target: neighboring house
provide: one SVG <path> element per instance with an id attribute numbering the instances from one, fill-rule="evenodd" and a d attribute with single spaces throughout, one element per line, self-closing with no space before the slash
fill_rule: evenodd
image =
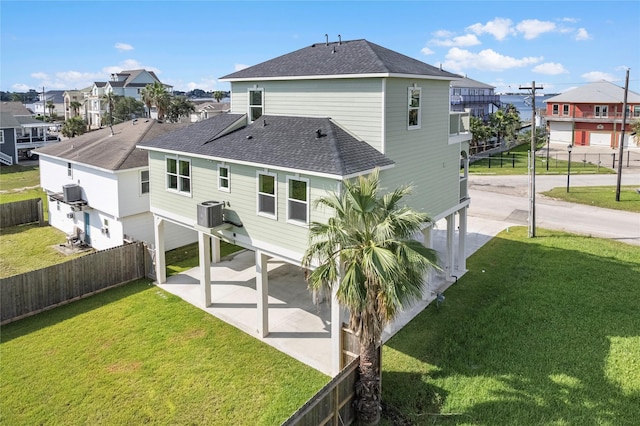
<path id="1" fill-rule="evenodd" d="M 87 104 L 87 115 L 86 120 L 90 128 L 94 129 L 102 127 L 103 123 L 103 119 L 107 112 L 107 107 L 104 98 L 105 94 L 112 93 L 117 96 L 131 97 L 141 102 L 141 91 L 148 85 L 160 81 L 154 72 L 141 69 L 137 70 L 127 70 L 112 74 L 110 80 L 106 82 L 94 82 L 85 96 Z M 169 85 L 163 84 L 167 90 L 168 93 L 172 93 L 173 87 Z M 152 111 L 147 111 L 147 116 L 155 118 L 153 109 Z"/>
<path id="2" fill-rule="evenodd" d="M 195 111 L 190 114 L 190 122 L 197 122 L 205 120 L 219 114 L 226 113 L 230 111 L 230 104 L 226 103 L 212 102 L 207 101 L 203 102 L 194 102 L 195 106 Z"/>
<path id="3" fill-rule="evenodd" d="M 154 240 L 153 216 L 149 211 L 149 173 L 147 152 L 136 148 L 136 144 L 182 127 L 178 124 L 159 123 L 149 119 L 124 122 L 113 126 L 113 136 L 109 127 L 94 131 L 36 150 L 39 156 L 41 185 L 49 197 L 49 223 L 54 227 L 70 235 L 78 236 L 84 242 L 100 250 L 122 245 L 126 241 L 140 240 L 152 244 Z M 179 247 L 196 241 L 196 233 L 167 223 L 165 248 L 169 249 Z"/>
<path id="4" fill-rule="evenodd" d="M 464 111 L 469 110 L 472 116 L 485 120 L 487 120 L 489 115 L 501 107 L 500 96 L 495 94 L 495 87 L 466 77 L 459 80 L 451 82 L 451 111 Z"/>
<path id="5" fill-rule="evenodd" d="M 52 90 L 45 92 L 44 97 L 42 93 L 38 94 L 39 101 L 30 104 L 24 105 L 36 115 L 46 115 L 48 118 L 52 113 L 62 120 L 64 108 L 64 91 L 60 90 Z M 46 107 L 49 102 L 53 102 L 53 111 Z"/>
<path id="6" fill-rule="evenodd" d="M 19 102 L 0 102 L 0 163 L 8 165 L 18 164 L 22 157 L 31 158 L 33 154 L 32 151 L 36 148 L 59 141 L 58 135 L 49 134 L 49 128 L 50 124 L 36 119 L 32 117 L 32 113 Z"/>
<path id="7" fill-rule="evenodd" d="M 63 95 L 64 107 L 64 120 L 67 120 L 73 117 L 78 116 L 82 117 L 84 120 L 88 122 L 88 108 L 89 104 L 88 100 L 88 96 L 92 89 L 92 87 L 88 87 L 80 90 L 73 90 L 65 91 Z M 76 111 L 72 106 L 72 102 L 77 102 L 82 106 Z"/>
<path id="8" fill-rule="evenodd" d="M 325 222 L 333 212 L 313 208 L 313 201 L 331 191 L 339 191 L 343 181 L 381 169 L 382 187 L 390 190 L 402 184 L 413 184 L 414 192 L 406 201 L 415 209 L 427 213 L 436 221 L 447 218 L 447 251 L 442 266 L 446 277 L 451 280 L 465 272 L 466 213 L 468 206 L 466 175 L 468 145 L 470 140 L 468 112 L 450 112 L 449 83 L 461 77 L 364 40 L 315 44 L 221 78 L 231 84 L 231 111 L 140 144 L 141 148 L 148 150 L 151 185 L 151 208 L 156 224 L 156 274 L 159 282 L 166 281 L 164 245 L 166 223 L 175 223 L 198 232 L 203 303 L 207 307 L 211 302 L 209 250 L 212 246 L 214 263 L 218 258 L 219 240 L 231 242 L 255 252 L 258 299 L 258 335 L 269 334 L 267 258 L 275 257 L 298 267 L 307 247 L 309 224 L 314 221 Z M 339 371 L 341 311 L 337 303 L 333 303 L 331 329 L 334 372 Z M 425 245 L 431 245 L 431 228 L 424 228 L 423 234 Z"/>
<path id="9" fill-rule="evenodd" d="M 612 83 L 605 81 L 600 81 L 585 85 L 550 98 L 546 100 L 546 112 L 545 117 L 551 142 L 585 146 L 607 146 L 613 148 L 619 147 L 621 137 L 624 99 L 624 89 Z M 633 139 L 630 135 L 632 122 L 640 117 L 640 94 L 629 91 L 627 97 L 627 111 L 624 146 L 628 146 Z"/>

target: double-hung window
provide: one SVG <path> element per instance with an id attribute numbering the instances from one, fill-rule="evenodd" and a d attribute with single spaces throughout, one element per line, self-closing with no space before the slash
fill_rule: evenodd
<path id="1" fill-rule="evenodd" d="M 569 104 L 563 104 L 563 114 L 564 116 L 568 116 L 569 114 Z"/>
<path id="2" fill-rule="evenodd" d="M 73 172 L 72 165 L 71 163 L 67 163 L 67 175 L 69 178 L 73 178 Z"/>
<path id="3" fill-rule="evenodd" d="M 636 118 L 640 117 L 640 106 L 634 106 L 633 109 L 633 117 Z"/>
<path id="4" fill-rule="evenodd" d="M 421 126 L 421 88 L 417 87 L 409 87 L 408 92 L 408 129 L 419 129 Z"/>
<path id="5" fill-rule="evenodd" d="M 166 157 L 167 190 L 170 190 L 185 194 L 191 195 L 191 165 L 190 160 L 177 157 Z"/>
<path id="6" fill-rule="evenodd" d="M 251 122 L 256 120 L 263 115 L 264 103 L 264 94 L 263 89 L 259 89 L 255 88 L 249 90 L 249 117 Z"/>
<path id="7" fill-rule="evenodd" d="M 552 107 L 552 114 L 555 115 L 559 115 L 559 104 L 553 104 Z"/>
<path id="8" fill-rule="evenodd" d="M 141 194 L 144 194 L 149 193 L 150 186 L 149 175 L 149 170 L 142 170 L 140 173 Z"/>
<path id="9" fill-rule="evenodd" d="M 230 185 L 229 166 L 222 164 L 218 164 L 218 189 L 221 191 L 230 192 Z"/>
<path id="10" fill-rule="evenodd" d="M 607 118 L 608 116 L 608 106 L 606 105 L 596 105 L 594 109 L 594 113 L 595 117 Z"/>
<path id="11" fill-rule="evenodd" d="M 287 176 L 287 220 L 297 224 L 308 224 L 309 208 L 309 190 L 308 179 Z"/>
<path id="12" fill-rule="evenodd" d="M 258 172 L 258 189 L 257 212 L 259 215 L 277 219 L 276 209 L 277 203 L 277 175 L 272 173 L 262 172 Z"/>

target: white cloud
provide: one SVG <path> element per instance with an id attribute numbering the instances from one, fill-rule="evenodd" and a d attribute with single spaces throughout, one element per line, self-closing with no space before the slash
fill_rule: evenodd
<path id="1" fill-rule="evenodd" d="M 564 17 L 566 18 L 563 18 L 559 21 L 573 23 L 577 23 L 579 20 L 576 18 Z"/>
<path id="2" fill-rule="evenodd" d="M 514 31 L 512 27 L 512 22 L 510 19 L 500 18 L 495 18 L 494 20 L 490 21 L 485 24 L 477 23 L 467 27 L 467 30 L 479 35 L 486 33 L 491 34 L 497 40 L 504 40 L 508 36 L 514 34 Z"/>
<path id="3" fill-rule="evenodd" d="M 558 63 L 549 62 L 538 65 L 534 67 L 532 71 L 537 73 L 549 75 L 555 75 L 568 73 L 568 72 L 563 65 Z"/>
<path id="4" fill-rule="evenodd" d="M 595 82 L 603 80 L 610 81 L 616 80 L 614 79 L 616 78 L 612 75 L 604 72 L 596 71 L 590 71 L 592 72 L 585 73 L 580 76 L 587 81 L 591 82 Z"/>
<path id="5" fill-rule="evenodd" d="M 433 33 L 434 37 L 439 38 L 448 38 L 452 37 L 454 33 L 450 31 L 446 30 L 439 30 Z"/>
<path id="6" fill-rule="evenodd" d="M 525 36 L 523 37 L 528 40 L 536 38 L 542 34 L 555 31 L 556 27 L 555 23 L 548 21 L 542 21 L 535 19 L 530 20 L 524 20 L 517 24 L 516 29 Z"/>
<path id="7" fill-rule="evenodd" d="M 36 79 L 43 80 L 48 80 L 49 78 L 48 74 L 41 72 L 35 72 L 37 73 L 32 73 L 31 76 L 32 77 Z"/>
<path id="8" fill-rule="evenodd" d="M 126 70 L 144 69 L 148 71 L 152 71 L 157 74 L 161 74 L 160 70 L 154 67 L 142 64 L 138 61 L 134 59 L 127 59 L 122 62 L 118 65 L 108 66 L 101 70 L 108 74 L 117 73 Z"/>
<path id="9" fill-rule="evenodd" d="M 237 71 L 239 71 L 245 69 L 249 67 L 249 65 L 241 64 L 235 64 L 234 66 L 234 70 Z"/>
<path id="10" fill-rule="evenodd" d="M 421 53 L 425 55 L 430 55 L 435 53 L 435 52 L 427 47 L 425 47 L 421 49 Z"/>
<path id="11" fill-rule="evenodd" d="M 576 40 L 580 41 L 587 40 L 591 39 L 591 36 L 590 36 L 585 28 L 579 28 L 577 31 L 575 38 Z"/>
<path id="12" fill-rule="evenodd" d="M 127 51 L 134 50 L 134 48 L 133 46 L 129 44 L 117 42 L 114 46 L 117 50 L 123 51 Z"/>
<path id="13" fill-rule="evenodd" d="M 491 49 L 483 50 L 477 53 L 470 52 L 470 51 L 457 48 L 451 48 L 447 54 L 443 67 L 447 69 L 453 70 L 453 72 L 462 72 L 467 69 L 473 69 L 495 71 L 502 71 L 513 68 L 517 68 L 539 63 L 544 57 L 530 57 L 516 58 L 500 54 Z"/>
<path id="14" fill-rule="evenodd" d="M 465 34 L 467 35 L 453 37 L 448 39 L 433 39 L 429 43 L 441 46 L 452 47 L 467 47 L 476 45 L 481 44 L 476 35 L 472 34 Z"/>
<path id="15" fill-rule="evenodd" d="M 30 90 L 31 88 L 31 87 L 25 84 L 17 83 L 11 86 L 12 90 L 18 92 L 26 92 Z"/>
<path id="16" fill-rule="evenodd" d="M 216 90 L 217 86 L 217 79 L 213 78 L 204 78 L 197 82 L 190 82 L 186 84 L 187 90 L 185 91 L 190 91 L 196 89 L 201 89 L 207 91 L 211 91 Z"/>

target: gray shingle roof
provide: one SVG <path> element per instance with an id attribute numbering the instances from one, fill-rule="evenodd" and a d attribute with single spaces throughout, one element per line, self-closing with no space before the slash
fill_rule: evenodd
<path id="1" fill-rule="evenodd" d="M 233 73 L 221 78 L 225 80 L 252 79 L 306 76 L 327 76 L 377 74 L 413 75 L 447 79 L 457 79 L 462 76 L 454 74 L 370 42 L 366 40 L 354 40 L 330 43 L 318 43 Z"/>
<path id="2" fill-rule="evenodd" d="M 32 114 L 21 102 L 15 101 L 2 101 L 0 104 L 0 111 L 12 114 L 14 116 L 32 116 Z"/>
<path id="3" fill-rule="evenodd" d="M 51 144 L 36 150 L 36 154 L 42 154 L 114 171 L 146 166 L 148 162 L 148 152 L 136 148 L 137 144 L 183 127 L 188 124 L 181 124 L 159 123 L 154 120 L 137 120 L 135 124 L 131 121 L 112 126 L 115 135 L 111 136 L 111 131 L 108 127 L 83 134 L 83 135 L 63 141 Z"/>
<path id="4" fill-rule="evenodd" d="M 263 116 L 253 123 L 228 133 L 224 133 L 230 124 L 246 119 L 245 115 L 225 114 L 191 125 L 181 130 L 138 144 L 142 147 L 202 155 L 224 160 L 250 163 L 266 167 L 277 167 L 338 176 L 348 176 L 381 167 L 391 166 L 393 161 L 363 141 L 356 139 L 329 118 L 278 116 Z"/>
<path id="5" fill-rule="evenodd" d="M 573 103 L 623 103 L 624 99 L 624 88 L 618 86 L 610 82 L 602 80 L 598 82 L 590 83 L 572 90 L 567 91 L 558 95 L 547 99 L 543 102 L 550 103 L 564 102 Z M 627 98 L 628 103 L 640 103 L 640 94 L 629 90 Z"/>

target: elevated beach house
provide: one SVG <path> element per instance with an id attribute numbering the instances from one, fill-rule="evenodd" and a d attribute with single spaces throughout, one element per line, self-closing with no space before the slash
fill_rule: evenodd
<path id="1" fill-rule="evenodd" d="M 157 276 L 159 282 L 166 280 L 164 249 L 166 223 L 177 224 L 199 234 L 202 305 L 211 304 L 211 258 L 218 260 L 219 240 L 231 242 L 255 252 L 258 314 L 256 330 L 261 337 L 269 333 L 268 285 L 267 259 L 271 257 L 299 266 L 308 242 L 308 228 L 311 221 L 326 221 L 333 212 L 313 209 L 313 200 L 331 191 L 339 191 L 344 181 L 379 169 L 383 187 L 390 190 L 402 184 L 413 184 L 413 195 L 406 200 L 413 208 L 428 213 L 434 220 L 447 219 L 447 251 L 442 260 L 445 275 L 450 279 L 465 269 L 465 243 L 467 208 L 466 158 L 471 135 L 468 128 L 469 112 L 450 112 L 450 82 L 459 76 L 364 40 L 330 42 L 326 40 L 225 76 L 221 80 L 231 83 L 231 111 L 137 144 L 149 153 L 151 208 L 155 221 Z M 334 373 L 340 369 L 340 327 L 343 320 L 337 302 L 331 305 L 331 338 Z M 425 244 L 431 245 L 431 228 L 423 229 Z"/>

